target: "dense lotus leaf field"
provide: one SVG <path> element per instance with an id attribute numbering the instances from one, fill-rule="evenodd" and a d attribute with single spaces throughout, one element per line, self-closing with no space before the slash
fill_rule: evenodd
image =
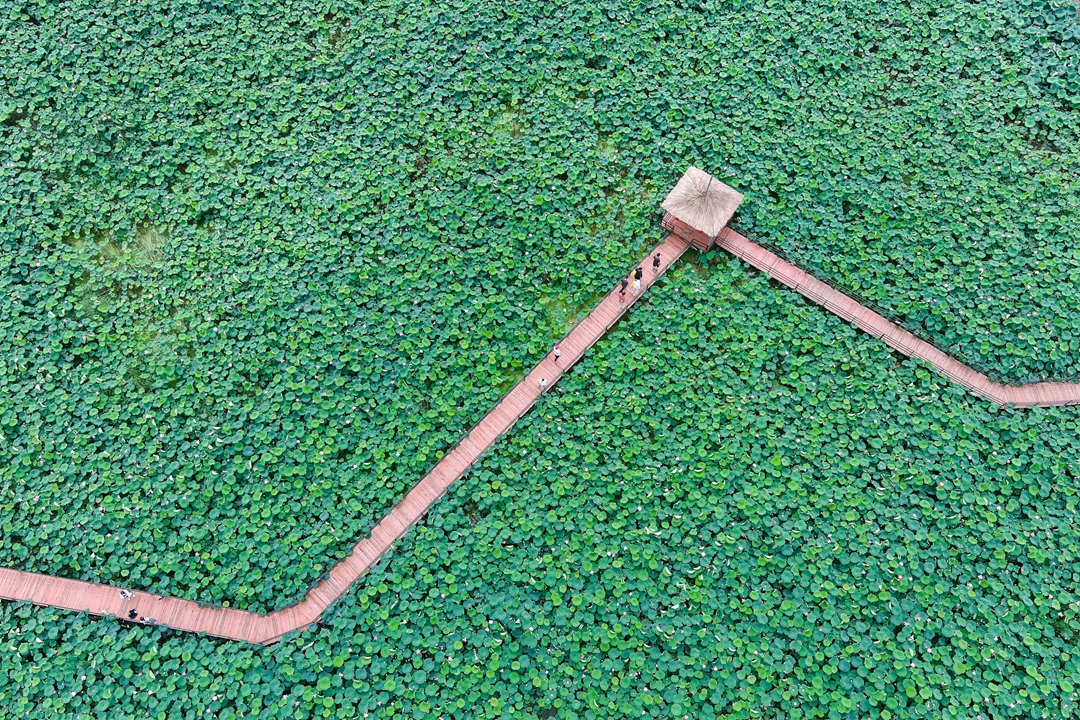
<path id="1" fill-rule="evenodd" d="M 415 29 L 388 39 L 374 16 L 335 41 L 350 24 L 292 12 L 240 14 L 180 5 L 162 19 L 138 5 L 27 9 L 39 24 L 6 7 L 15 53 L 3 66 L 11 91 L 3 140 L 13 151 L 2 169 L 3 296 L 0 431 L 1 564 L 265 610 L 290 603 L 353 544 L 578 316 L 659 233 L 649 192 L 628 189 L 624 167 L 592 143 L 589 164 L 551 153 L 567 128 L 548 127 L 522 138 L 503 99 L 453 90 L 462 79 L 452 65 L 473 62 L 473 51 L 431 42 L 433 70 L 426 90 L 401 88 Z M 623 222 L 643 232 L 599 232 Z"/>
<path id="2" fill-rule="evenodd" d="M 758 74 L 742 84 L 747 110 L 732 109 L 736 126 L 746 129 L 732 139 L 726 153 L 751 156 L 731 163 L 733 176 L 745 186 L 748 198 L 739 224 L 753 237 L 772 242 L 812 272 L 861 295 L 933 343 L 1004 382 L 1022 383 L 1047 378 L 1080 378 L 1080 252 L 1080 31 L 1075 2 L 995 2 L 978 4 L 841 4 L 826 17 L 809 12 L 785 23 L 765 22 L 754 29 L 753 45 L 764 49 L 769 80 Z M 850 23 L 851 32 L 837 32 L 836 22 Z"/>
<path id="3" fill-rule="evenodd" d="M 0 166 L 0 348 L 0 478 L 4 519 L 0 562 L 32 570 L 127 584 L 263 610 L 295 598 L 330 565 L 657 235 L 655 207 L 689 161 L 704 166 L 748 194 L 738 224 L 748 235 L 782 246 L 790 257 L 903 315 L 947 350 L 1016 378 L 1072 374 L 1080 348 L 1078 293 L 1075 29 L 1070 13 L 1050 5 L 837 3 L 582 4 L 548 12 L 535 4 L 222 2 L 8 4 L 0 10 L 0 111 L 4 156 Z"/>
<path id="4" fill-rule="evenodd" d="M 1080 538 L 1075 522 L 1080 446 L 1074 410 L 1002 411 L 977 400 L 731 259 L 712 267 L 686 266 L 668 275 L 445 499 L 315 628 L 263 649 L 9 604 L 3 606 L 4 707 L 32 718 L 63 712 L 116 717 L 666 717 L 837 717 L 841 718 L 1064 717 L 1076 714 L 1078 605 L 1076 562 Z"/>
<path id="5" fill-rule="evenodd" d="M 691 161 L 746 193 L 738 229 L 893 313 L 960 359 L 1017 380 L 1077 374 L 1080 361 L 1079 102 L 1076 13 L 1063 2 L 852 3 L 808 1 L 590 3 L 165 1 L 2 4 L 0 12 L 0 564 L 268 611 L 296 600 L 658 236 L 657 204 Z M 4 603 L 1 705 L 17 716 L 216 717 L 1050 717 L 1076 715 L 1076 412 L 997 410 L 723 257 L 669 276 L 314 630 L 267 650 Z"/>

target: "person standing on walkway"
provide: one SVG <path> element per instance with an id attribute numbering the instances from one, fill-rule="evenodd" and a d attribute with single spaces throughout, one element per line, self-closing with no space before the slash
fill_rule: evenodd
<path id="1" fill-rule="evenodd" d="M 643 277 L 643 272 L 642 267 L 638 266 L 635 270 L 633 276 L 635 280 L 639 280 Z"/>
<path id="2" fill-rule="evenodd" d="M 661 262 L 661 256 L 658 251 L 653 258 L 652 264 L 654 273 L 658 272 Z"/>
<path id="3" fill-rule="evenodd" d="M 620 294 L 624 293 L 629 283 L 628 279 L 625 277 L 621 279 L 620 290 Z"/>
<path id="4" fill-rule="evenodd" d="M 555 361 L 557 362 L 561 356 L 560 344 L 556 344 L 553 349 L 553 356 Z"/>
<path id="5" fill-rule="evenodd" d="M 619 305 L 621 309 L 625 304 L 625 286 L 621 289 L 618 296 L 619 300 Z"/>
<path id="6" fill-rule="evenodd" d="M 540 378 L 538 382 L 538 386 L 539 386 L 541 392 L 545 391 L 547 386 L 547 382 L 546 378 Z"/>
<path id="7" fill-rule="evenodd" d="M 638 297 L 637 296 L 640 290 L 641 284 L 641 280 L 638 278 L 636 278 L 633 283 L 632 288 L 632 293 L 634 297 Z"/>

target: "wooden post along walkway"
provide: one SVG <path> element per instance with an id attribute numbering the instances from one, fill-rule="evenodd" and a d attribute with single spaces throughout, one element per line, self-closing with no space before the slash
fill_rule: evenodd
<path id="1" fill-rule="evenodd" d="M 442 457 L 423 479 L 374 527 L 369 537 L 356 544 L 348 557 L 336 565 L 298 604 L 266 615 L 139 591 L 123 591 L 118 587 L 0 568 L 0 598 L 126 619 L 132 610 L 137 611 L 133 622 L 158 624 L 174 629 L 260 644 L 271 644 L 286 634 L 316 622 L 324 611 L 385 554 L 472 465 L 533 406 L 543 391 L 538 383 L 543 377 L 549 390 L 561 377 L 689 247 L 687 242 L 672 235 L 640 263 L 643 273 L 640 291 L 635 297 L 628 286 L 625 305 L 619 305 L 618 287 L 607 294 L 560 342 L 561 358 L 557 361 L 549 353 L 472 428 L 468 435 Z M 655 273 L 650 259 L 659 251 L 662 260 Z"/>

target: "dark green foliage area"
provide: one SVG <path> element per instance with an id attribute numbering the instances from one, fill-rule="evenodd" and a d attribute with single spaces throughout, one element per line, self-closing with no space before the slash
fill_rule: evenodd
<path id="1" fill-rule="evenodd" d="M 746 192 L 739 229 L 907 318 L 951 352 L 1017 378 L 1075 373 L 1080 348 L 1076 19 L 1062 3 L 659 2 L 631 4 L 163 2 L 9 2 L 0 8 L 0 564 L 265 610 L 289 603 L 332 564 L 658 236 L 656 206 L 690 161 Z M 1064 717 L 1076 714 L 1076 424 L 1073 410 L 998 411 L 734 263 L 690 263 L 647 297 L 316 629 L 268 650 L 5 604 L 1 706 L 13 716 L 176 717 Z"/>
<path id="2" fill-rule="evenodd" d="M 716 268 L 688 267 L 671 274 L 484 459 L 318 626 L 269 649 L 259 649 L 7 604 L 3 607 L 7 674 L 3 703 L 21 715 L 109 711 L 115 717 L 157 716 L 542 718 L 644 717 L 820 717 L 824 718 L 1063 717 L 1075 714 L 1080 667 L 1073 649 L 1078 628 L 1076 503 L 1078 439 L 1072 410 L 1001 411 L 972 400 L 950 384 L 746 269 L 729 260 Z"/>
<path id="3" fill-rule="evenodd" d="M 0 194 L 1 388 L 8 402 L 0 411 L 4 524 L 0 561 L 33 570 L 126 584 L 259 609 L 282 605 L 319 577 L 657 235 L 655 207 L 687 162 L 695 162 L 747 192 L 741 229 L 784 247 L 793 258 L 904 315 L 951 351 L 1018 377 L 1074 373 L 1077 349 L 1076 161 L 1074 30 L 1067 13 L 1010 5 L 693 4 L 585 5 L 548 12 L 535 5 L 222 2 L 8 4 L 3 10 Z"/>
<path id="4" fill-rule="evenodd" d="M 653 207 L 689 160 L 746 190 L 743 230 L 784 246 L 794 258 L 899 312 L 954 352 L 1019 376 L 1072 373 L 1076 356 L 1076 115 L 1061 106 L 1075 96 L 1069 13 L 969 4 L 950 7 L 608 5 L 538 13 L 535 6 L 286 3 L 274 8 L 232 2 L 109 4 L 10 4 L 4 12 L 0 238 L 5 317 L 0 323 L 5 526 L 0 558 L 11 565 L 263 608 L 299 594 L 377 518 L 656 234 Z"/>
<path id="5" fill-rule="evenodd" d="M 741 99 L 715 104 L 716 109 L 686 120 L 699 129 L 707 116 L 728 126 L 721 151 L 747 198 L 739 224 L 750 236 L 773 242 L 810 270 L 860 294 L 927 334 L 939 347 L 1018 383 L 1051 377 L 1080 376 L 1080 254 L 1076 253 L 1080 202 L 1080 24 L 1071 5 L 1051 13 L 1042 2 L 992 3 L 841 4 L 789 14 L 779 8 L 732 39 L 715 41 L 758 59 L 752 71 L 733 58 L 725 69 L 724 91 Z M 689 144 L 696 156 L 712 159 L 707 151 Z"/>
<path id="6" fill-rule="evenodd" d="M 652 195 L 624 197 L 612 159 L 597 152 L 565 155 L 566 123 L 522 136 L 506 98 L 461 86 L 480 81 L 482 52 L 426 34 L 435 17 L 387 33 L 396 8 L 368 8 L 358 21 L 342 9 L 317 14 L 303 4 L 273 12 L 194 3 L 151 11 L 142 5 L 8 8 L 5 73 L 11 111 L 2 135 L 12 154 L 3 165 L 2 344 L 0 429 L 4 524 L 0 563 L 264 610 L 289 603 L 350 547 L 569 325 L 622 271 L 627 257 L 658 237 Z M 414 46 L 428 53 L 418 78 Z"/>

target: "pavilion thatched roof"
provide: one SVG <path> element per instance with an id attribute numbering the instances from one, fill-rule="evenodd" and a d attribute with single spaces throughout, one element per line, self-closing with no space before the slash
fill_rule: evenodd
<path id="1" fill-rule="evenodd" d="M 662 208 L 678 219 L 710 237 L 716 236 L 730 220 L 743 199 L 743 195 L 697 167 L 690 166 L 662 203 Z"/>

